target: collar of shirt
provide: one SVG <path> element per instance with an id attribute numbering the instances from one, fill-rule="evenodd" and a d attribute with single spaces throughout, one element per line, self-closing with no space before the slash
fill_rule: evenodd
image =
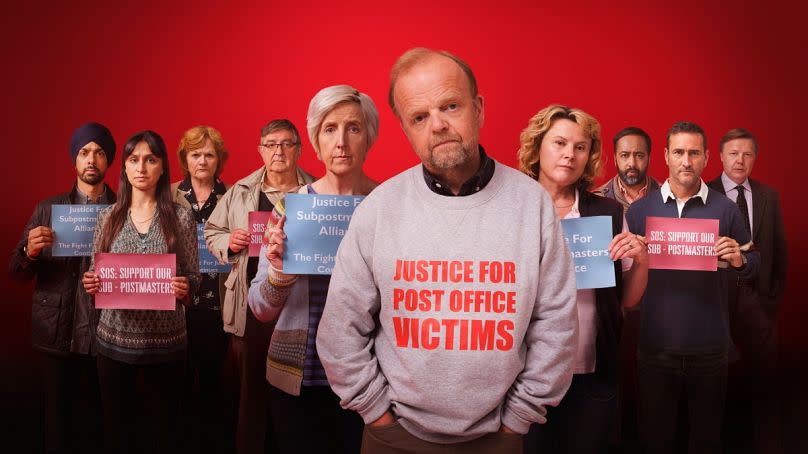
<path id="1" fill-rule="evenodd" d="M 579 209 L 579 193 L 580 195 L 578 188 L 575 191 L 575 199 L 573 204 L 568 212 L 563 219 L 575 219 L 581 217 Z"/>
<path id="2" fill-rule="evenodd" d="M 261 178 L 261 191 L 267 194 L 268 196 L 273 195 L 284 194 L 284 192 L 279 189 L 269 185 L 265 183 L 266 173 L 266 169 Z M 298 186 L 287 192 L 296 192 L 302 186 L 306 185 L 306 181 L 303 176 L 299 168 L 296 168 L 296 174 L 297 182 Z"/>
<path id="3" fill-rule="evenodd" d="M 192 207 L 197 201 L 192 185 L 190 175 L 180 182 L 178 189 L 183 192 L 186 199 Z M 211 196 L 219 196 L 224 194 L 227 191 L 224 184 L 217 176 L 214 181 L 214 185 L 212 191 Z M 202 201 L 203 203 L 208 201 Z"/>
<path id="4" fill-rule="evenodd" d="M 721 175 L 721 179 L 725 192 L 725 194 L 729 196 L 731 191 L 737 191 L 736 187 L 739 186 L 723 171 Z M 751 187 L 748 177 L 741 185 L 751 194 Z"/>
<path id="5" fill-rule="evenodd" d="M 677 200 L 676 196 L 672 193 L 670 187 L 669 182 L 666 178 L 666 180 L 660 189 L 662 197 L 663 203 L 667 203 L 668 200 L 671 199 Z M 707 200 L 708 192 L 708 188 L 700 178 L 700 188 L 698 192 L 694 195 L 690 196 L 688 200 L 693 198 L 698 197 L 702 199 L 702 203 L 706 204 Z"/>
<path id="6" fill-rule="evenodd" d="M 494 175 L 495 161 L 487 156 L 482 146 L 479 146 L 480 158 L 480 167 L 476 174 L 466 181 L 461 187 L 457 196 L 466 196 L 480 191 L 488 184 Z M 445 196 L 455 196 L 444 183 L 441 182 L 437 177 L 433 175 L 422 165 L 423 175 L 428 188 L 437 194 Z"/>
<path id="7" fill-rule="evenodd" d="M 645 184 L 637 193 L 636 198 L 631 196 L 627 190 L 623 185 L 619 175 L 615 177 L 618 187 L 622 194 L 625 200 L 631 203 L 645 196 L 647 192 L 649 185 L 649 178 L 647 175 L 645 180 Z"/>
<path id="8" fill-rule="evenodd" d="M 103 191 L 94 200 L 85 194 L 79 189 L 77 184 L 74 185 L 75 193 L 75 204 L 100 204 L 105 199 L 107 188 L 105 184 L 103 186 Z"/>
<path id="9" fill-rule="evenodd" d="M 683 209 L 687 201 L 688 201 L 694 198 L 701 198 L 702 203 L 706 205 L 708 192 L 709 192 L 708 188 L 700 178 L 700 188 L 697 193 L 691 196 L 686 200 L 679 199 L 671 192 L 669 182 L 666 178 L 666 180 L 660 189 L 663 203 L 668 203 L 668 201 L 673 200 L 676 204 L 679 217 L 681 217 Z"/>

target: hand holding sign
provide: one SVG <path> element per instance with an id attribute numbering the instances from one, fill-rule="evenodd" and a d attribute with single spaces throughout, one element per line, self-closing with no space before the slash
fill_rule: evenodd
<path id="1" fill-rule="evenodd" d="M 736 268 L 740 268 L 743 264 L 740 247 L 737 241 L 729 237 L 719 237 L 719 240 L 716 242 L 715 247 L 716 254 L 719 259 L 730 263 L 730 265 Z"/>
<path id="2" fill-rule="evenodd" d="M 267 227 L 267 233 L 268 244 L 266 256 L 271 266 L 278 270 L 283 270 L 283 256 L 285 248 L 286 235 L 283 229 L 286 221 L 286 217 L 284 214 L 276 226 Z"/>
<path id="3" fill-rule="evenodd" d="M 52 246 L 54 239 L 53 230 L 48 227 L 40 226 L 30 230 L 26 247 L 26 252 L 30 258 L 34 258 L 38 257 L 44 248 Z"/>
<path id="4" fill-rule="evenodd" d="M 240 252 L 244 249 L 249 246 L 250 242 L 249 234 L 246 230 L 242 229 L 236 229 L 231 232 L 228 246 L 231 252 L 235 254 Z"/>
<path id="5" fill-rule="evenodd" d="M 92 271 L 88 271 L 83 274 L 82 280 L 82 284 L 85 290 L 88 294 L 93 295 L 99 291 L 100 287 L 100 280 L 96 274 Z"/>
<path id="6" fill-rule="evenodd" d="M 188 305 L 190 298 L 186 299 L 188 295 L 189 285 L 189 279 L 185 276 L 175 276 L 171 278 L 171 287 L 174 292 L 176 299 L 183 301 L 184 304 Z"/>
<path id="7" fill-rule="evenodd" d="M 610 243 L 608 248 L 611 260 L 615 261 L 625 258 L 630 258 L 644 262 L 647 257 L 647 247 L 644 237 L 627 232 L 622 232 L 614 237 Z"/>

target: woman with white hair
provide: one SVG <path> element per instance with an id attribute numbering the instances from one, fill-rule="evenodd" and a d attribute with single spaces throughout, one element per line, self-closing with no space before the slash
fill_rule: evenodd
<path id="1" fill-rule="evenodd" d="M 258 272 L 251 284 L 248 297 L 249 306 L 258 320 L 276 323 L 268 351 L 267 378 L 270 384 L 271 410 L 277 444 L 281 453 L 359 452 L 363 427 L 361 417 L 355 412 L 341 409 L 337 395 L 332 392 L 316 350 L 317 327 L 325 305 L 330 279 L 329 275 L 289 275 L 282 272 L 282 259 L 286 237 L 283 231 L 285 220 L 283 203 L 274 208 L 281 221 L 266 230 L 267 247 L 261 255 Z M 362 167 L 368 152 L 378 135 L 378 112 L 370 97 L 346 85 L 337 85 L 320 90 L 311 101 L 307 117 L 308 134 L 318 158 L 325 164 L 326 174 L 321 178 L 298 192 L 312 194 L 366 195 L 378 185 L 364 173 Z"/>

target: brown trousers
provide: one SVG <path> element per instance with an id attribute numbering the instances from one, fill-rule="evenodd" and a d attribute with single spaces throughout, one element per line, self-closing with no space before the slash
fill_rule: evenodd
<path id="1" fill-rule="evenodd" d="M 397 421 L 391 425 L 376 428 L 365 426 L 362 442 L 361 454 L 428 454 L 432 453 L 449 454 L 471 453 L 478 454 L 521 454 L 523 450 L 523 436 L 516 434 L 506 434 L 501 432 L 491 433 L 479 438 L 466 442 L 451 444 L 443 444 L 427 442 L 416 437 L 405 430 Z"/>

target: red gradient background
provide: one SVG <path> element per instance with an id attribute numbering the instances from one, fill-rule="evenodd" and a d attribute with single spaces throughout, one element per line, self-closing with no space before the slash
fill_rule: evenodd
<path id="1" fill-rule="evenodd" d="M 666 130 L 675 121 L 687 118 L 704 126 L 712 154 L 704 175 L 707 180 L 719 175 L 718 140 L 727 129 L 743 126 L 757 134 L 762 148 L 753 176 L 777 188 L 782 198 L 791 264 L 786 300 L 779 315 L 786 384 L 796 393 L 806 346 L 803 262 L 806 225 L 801 206 L 806 117 L 805 12 L 789 2 L 735 2 L 729 7 L 688 0 L 659 6 L 646 2 L 513 2 L 502 0 L 494 2 L 458 1 L 428 2 L 261 2 L 219 5 L 215 2 L 31 2 L 7 7 L 1 19 L 0 42 L 5 63 L 2 73 L 3 174 L 2 187 L 7 200 L 0 249 L 11 252 L 37 200 L 68 189 L 76 176 L 66 148 L 73 128 L 91 119 L 109 125 L 120 147 L 129 135 L 144 128 L 159 132 L 173 151 L 183 130 L 201 123 L 219 128 L 232 155 L 222 178 L 231 183 L 261 165 L 256 149 L 259 128 L 272 118 L 288 117 L 303 131 L 309 99 L 321 88 L 338 83 L 350 84 L 374 98 L 381 113 L 381 132 L 365 166 L 371 178 L 383 180 L 418 162 L 386 103 L 389 69 L 398 55 L 415 45 L 446 49 L 464 58 L 476 72 L 487 115 L 480 140 L 493 157 L 514 166 L 519 134 L 530 116 L 551 102 L 579 107 L 601 120 L 608 158 L 604 180 L 614 174 L 610 136 L 628 124 L 645 128 L 654 140 L 650 173 L 661 180 L 667 173 L 662 155 Z M 4 406 L 20 412 L 16 427 L 27 429 L 35 416 L 36 378 L 30 340 L 30 286 L 14 283 L 2 276 L 2 309 Z M 301 165 L 317 176 L 324 171 L 305 138 Z M 117 188 L 120 159 L 115 160 L 106 180 Z M 805 401 L 788 396 L 794 417 Z M 180 179 L 177 161 L 171 161 L 172 175 Z"/>

